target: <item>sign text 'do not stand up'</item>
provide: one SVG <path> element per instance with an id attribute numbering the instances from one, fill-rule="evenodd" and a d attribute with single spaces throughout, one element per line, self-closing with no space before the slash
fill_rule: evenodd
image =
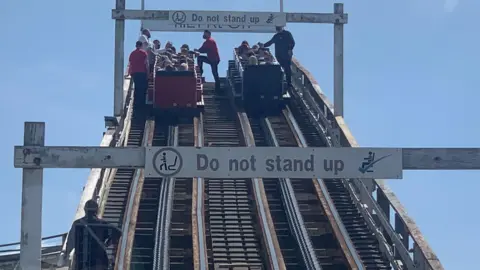
<path id="1" fill-rule="evenodd" d="M 221 178 L 250 178 L 254 177 L 279 178 L 371 178 L 398 179 L 402 178 L 402 149 L 368 148 L 293 148 L 257 147 L 253 148 L 243 147 L 228 148 L 218 147 L 193 148 L 189 147 L 166 148 L 152 147 L 147 149 L 145 173 L 147 177 L 198 177 Z"/>

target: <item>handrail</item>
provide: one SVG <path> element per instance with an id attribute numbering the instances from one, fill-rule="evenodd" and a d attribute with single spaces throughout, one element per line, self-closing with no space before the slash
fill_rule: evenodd
<path id="1" fill-rule="evenodd" d="M 62 233 L 64 234 L 60 234 L 44 237 L 41 240 L 43 241 L 57 238 L 62 237 L 62 240 L 65 236 L 66 238 L 67 233 Z M 11 246 L 21 245 L 20 244 L 20 242 L 16 242 L 12 243 L 2 244 L 1 243 L 0 248 Z M 3 252 L 1 249 L 0 252 Z"/>
<path id="2" fill-rule="evenodd" d="M 386 234 L 391 238 L 391 241 L 386 241 L 383 237 L 383 233 L 373 228 L 381 243 L 384 253 L 390 258 L 390 262 L 394 264 L 395 260 L 401 259 L 404 265 L 412 267 L 416 266 L 420 266 L 426 269 L 444 270 L 444 268 L 436 255 L 423 237 L 417 225 L 408 215 L 398 199 L 392 191 L 380 180 L 354 179 L 350 182 L 346 182 L 345 184 L 354 198 L 362 214 L 367 219 L 367 224 L 371 227 L 381 226 Z M 301 94 L 301 91 L 305 91 L 316 101 L 314 105 L 320 108 L 323 113 L 315 116 L 327 130 L 328 136 L 328 141 L 335 147 L 341 146 L 360 147 L 351 133 L 346 124 L 344 118 L 339 116 L 335 117 L 333 113 L 333 107 L 310 72 L 300 64 L 298 60 L 294 58 L 292 62 L 292 67 L 293 74 L 296 79 L 294 83 L 298 85 L 301 90 L 296 94 Z M 395 212 L 394 229 L 390 222 L 390 208 Z M 338 128 L 340 137 L 338 139 L 330 133 L 334 127 Z M 409 239 L 413 240 L 414 244 L 413 255 L 409 247 Z M 373 221 L 373 216 L 378 217 L 378 222 Z M 377 195 L 375 199 L 372 193 L 376 191 Z M 352 183 L 358 191 L 351 187 Z"/>
<path id="3" fill-rule="evenodd" d="M 286 268 L 283 256 L 280 247 L 269 209 L 269 205 L 266 197 L 262 178 L 252 178 L 253 189 L 258 211 L 257 215 L 258 215 L 260 222 L 260 226 L 263 232 L 264 242 L 267 248 L 268 257 L 270 264 L 270 269 L 275 270 L 285 270 Z M 245 143 L 247 147 L 255 147 L 255 141 L 247 115 L 244 113 L 237 113 Z"/>
<path id="4" fill-rule="evenodd" d="M 313 179 L 315 187 L 320 189 L 317 192 L 319 199 L 331 224 L 332 228 L 347 261 L 352 269 L 364 270 L 365 268 L 359 255 L 345 227 L 325 185 L 323 179 Z M 299 147 L 309 147 L 295 119 L 288 106 L 282 111 L 291 129 L 295 134 L 295 138 Z"/>
<path id="5" fill-rule="evenodd" d="M 137 169 L 135 172 L 132 184 L 130 190 L 127 202 L 127 209 L 126 209 L 122 232 L 122 238 L 120 244 L 120 249 L 118 258 L 116 261 L 115 268 L 119 270 L 130 269 L 131 254 L 135 233 L 137 217 L 139 204 L 141 197 L 144 179 L 144 169 Z M 143 147 L 151 146 L 154 132 L 155 122 L 151 120 L 146 120 L 142 142 Z"/>
<path id="6" fill-rule="evenodd" d="M 234 47 L 233 53 L 236 67 L 239 72 L 239 75 L 242 79 L 243 77 L 243 66 L 242 68 L 241 62 L 235 48 Z"/>

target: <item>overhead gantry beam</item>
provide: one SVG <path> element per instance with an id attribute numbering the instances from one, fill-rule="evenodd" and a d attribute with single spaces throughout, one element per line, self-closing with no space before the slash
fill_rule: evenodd
<path id="1" fill-rule="evenodd" d="M 348 23 L 348 14 L 343 14 L 343 4 L 335 4 L 336 10 L 338 12 L 332 13 L 292 13 L 286 12 L 286 23 L 309 23 L 332 24 L 344 24 Z M 170 20 L 170 14 L 175 11 L 163 10 L 148 10 L 118 9 L 112 9 L 112 19 L 117 20 Z M 184 12 L 190 12 L 187 10 L 181 10 Z M 244 13 L 253 13 L 252 11 L 246 12 Z M 225 11 L 217 11 L 220 12 L 227 12 Z"/>

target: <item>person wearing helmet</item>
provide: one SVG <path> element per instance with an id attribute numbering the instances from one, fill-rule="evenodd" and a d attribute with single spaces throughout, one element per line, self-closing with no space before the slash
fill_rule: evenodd
<path id="1" fill-rule="evenodd" d="M 275 56 L 277 60 L 284 70 L 288 86 L 288 87 L 292 87 L 291 80 L 291 65 L 293 53 L 293 50 L 295 46 L 295 41 L 291 33 L 280 26 L 276 26 L 276 34 L 272 38 L 272 39 L 264 44 L 263 47 L 268 47 L 275 43 Z"/>
<path id="2" fill-rule="evenodd" d="M 108 269 L 110 262 L 107 253 L 107 246 L 117 243 L 121 235 L 120 229 L 113 225 L 97 217 L 98 211 L 98 203 L 94 200 L 88 200 L 84 206 L 85 216 L 75 221 L 72 226 L 68 235 L 67 243 L 65 252 L 62 252 L 61 257 L 64 259 L 61 261 L 66 261 L 65 256 L 70 254 L 73 249 L 75 249 L 75 270 L 103 270 Z"/>

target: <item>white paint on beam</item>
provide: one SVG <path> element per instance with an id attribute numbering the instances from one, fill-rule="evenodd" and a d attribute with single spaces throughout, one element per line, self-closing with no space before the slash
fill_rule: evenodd
<path id="1" fill-rule="evenodd" d="M 20 168 L 142 168 L 145 164 L 145 148 L 141 147 L 39 147 L 17 146 L 15 149 L 15 167 Z"/>

